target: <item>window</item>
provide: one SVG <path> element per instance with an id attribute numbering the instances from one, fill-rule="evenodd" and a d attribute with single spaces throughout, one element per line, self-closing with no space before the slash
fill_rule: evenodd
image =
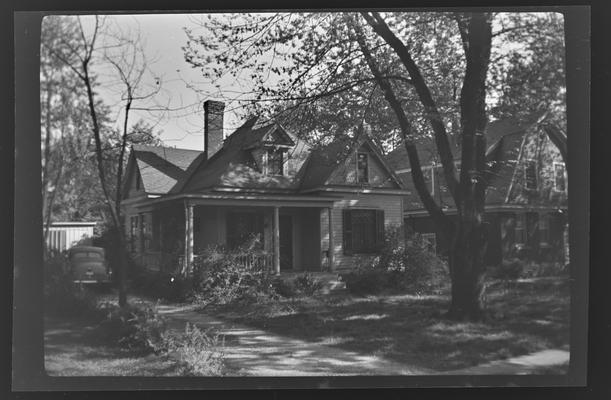
<path id="1" fill-rule="evenodd" d="M 136 251 L 136 239 L 138 232 L 138 216 L 134 216 L 130 217 L 130 246 L 132 251 Z"/>
<path id="2" fill-rule="evenodd" d="M 369 210 L 345 209 L 343 212 L 343 240 L 344 254 L 348 255 L 362 253 L 377 253 L 384 244 L 384 210 Z"/>
<path id="3" fill-rule="evenodd" d="M 524 220 L 524 215 L 522 214 L 518 214 L 520 215 L 516 215 L 515 226 L 515 243 L 518 244 L 524 244 L 526 241 L 525 235 Z"/>
<path id="4" fill-rule="evenodd" d="M 421 238 L 422 237 L 424 242 L 427 243 L 427 249 L 429 252 L 436 253 L 436 246 L 437 242 L 435 233 L 425 233 L 421 234 Z"/>
<path id="5" fill-rule="evenodd" d="M 268 175 L 284 175 L 283 170 L 283 164 L 284 166 L 283 157 L 283 150 L 268 150 L 267 156 L 268 164 Z"/>
<path id="6" fill-rule="evenodd" d="M 357 153 L 357 183 L 369 183 L 368 168 L 368 153 Z"/>
<path id="7" fill-rule="evenodd" d="M 537 248 L 539 243 L 539 217 L 538 213 L 532 212 L 527 212 L 526 215 L 526 243 L 528 247 L 533 248 Z"/>
<path id="8" fill-rule="evenodd" d="M 143 252 L 149 249 L 150 246 L 149 229 L 147 221 L 145 215 L 140 215 L 140 251 Z"/>
<path id="9" fill-rule="evenodd" d="M 549 215 L 541 215 L 540 219 L 539 220 L 539 228 L 540 244 L 545 245 L 549 244 Z"/>
<path id="10" fill-rule="evenodd" d="M 565 165 L 562 163 L 554 163 L 554 188 L 556 191 L 560 191 L 564 192 L 566 189 L 566 185 L 565 176 L 566 172 L 565 169 Z"/>
<path id="11" fill-rule="evenodd" d="M 536 162 L 533 160 L 527 160 L 524 166 L 524 172 L 525 188 L 529 190 L 533 190 L 537 188 L 537 175 Z"/>

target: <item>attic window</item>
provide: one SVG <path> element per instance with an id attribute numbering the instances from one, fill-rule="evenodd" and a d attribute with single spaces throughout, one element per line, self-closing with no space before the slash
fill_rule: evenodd
<path id="1" fill-rule="evenodd" d="M 282 150 L 269 149 L 267 155 L 268 171 L 268 175 L 284 175 L 284 167 L 283 169 L 284 161 L 284 155 Z"/>
<path id="2" fill-rule="evenodd" d="M 563 192 L 566 190 L 565 173 L 565 165 L 562 163 L 554 163 L 554 190 Z"/>
<path id="3" fill-rule="evenodd" d="M 527 160 L 524 166 L 524 173 L 525 187 L 526 189 L 533 190 L 537 188 L 537 179 L 536 162 L 533 160 Z"/>
<path id="4" fill-rule="evenodd" d="M 357 183 L 369 183 L 368 164 L 368 154 L 359 152 L 357 155 Z"/>

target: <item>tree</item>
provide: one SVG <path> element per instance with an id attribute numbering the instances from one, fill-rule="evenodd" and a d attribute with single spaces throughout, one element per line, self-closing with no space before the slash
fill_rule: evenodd
<path id="1" fill-rule="evenodd" d="M 115 239 L 115 244 L 119 255 L 116 267 L 117 280 L 119 291 L 119 305 L 123 307 L 127 304 L 125 277 L 127 264 L 126 241 L 123 226 L 123 218 L 120 204 L 122 197 L 122 183 L 126 149 L 132 136 L 130 132 L 129 118 L 134 102 L 149 99 L 159 92 L 160 82 L 157 78 L 152 88 L 147 87 L 143 78 L 148 69 L 147 63 L 138 37 L 131 37 L 112 34 L 104 25 L 104 20 L 96 16 L 90 33 L 86 31 L 80 18 L 60 17 L 59 25 L 76 32 L 76 36 L 56 36 L 56 46 L 45 48 L 51 55 L 62 62 L 78 79 L 80 88 L 85 92 L 92 135 L 99 182 Z M 98 99 L 95 89 L 98 82 L 96 74 L 92 69 L 96 62 L 106 62 L 112 66 L 118 77 L 120 98 L 122 105 L 123 123 L 121 128 L 117 130 L 108 129 L 104 124 L 104 107 Z M 140 123 L 133 137 L 146 138 L 142 130 L 147 126 Z M 107 39 L 103 44 L 99 43 L 101 35 Z M 93 59 L 101 53 L 103 61 Z M 118 139 L 112 139 L 118 134 Z"/>
<path id="2" fill-rule="evenodd" d="M 68 41 L 78 41 L 76 26 L 55 18 L 45 18 L 43 21 L 41 55 L 41 109 L 42 189 L 45 250 L 50 223 L 55 220 L 79 220 L 91 218 L 96 219 L 100 217 L 98 199 L 100 194 L 96 179 L 94 165 L 91 155 L 91 138 L 80 133 L 90 129 L 87 101 L 80 91 L 78 78 L 63 62 L 55 57 L 49 50 L 59 45 L 59 38 Z M 107 119 L 107 110 L 101 105 L 97 105 L 101 118 Z"/>
<path id="3" fill-rule="evenodd" d="M 529 37 L 537 28 L 525 29 L 519 15 L 480 13 L 364 13 L 266 14 L 242 16 L 231 20 L 216 16 L 200 23 L 201 35 L 190 29 L 184 57 L 209 80 L 217 83 L 233 77 L 238 86 L 248 81 L 251 91 L 231 100 L 245 104 L 247 112 L 269 113 L 290 120 L 295 116 L 297 132 L 306 137 L 309 131 L 328 130 L 333 135 L 365 122 L 372 126 L 380 126 L 382 143 L 398 133 L 409 157 L 412 179 L 424 206 L 436 224 L 453 245 L 449 259 L 452 284 L 452 299 L 448 315 L 458 319 L 480 319 L 483 314 L 482 297 L 486 232 L 483 220 L 486 187 L 492 184 L 498 165 L 499 149 L 487 153 L 485 130 L 488 118 L 487 107 L 488 91 L 501 92 L 499 86 L 508 75 L 497 73 L 496 80 L 489 78 L 491 53 L 498 54 L 498 49 L 492 46 L 493 39 L 503 35 Z M 446 184 L 457 209 L 456 220 L 451 220 L 426 188 L 415 140 L 424 135 L 434 139 Z M 460 168 L 454 165 L 454 153 L 460 150 Z M 493 17 L 501 27 L 493 32 Z M 269 104 L 280 103 L 279 110 Z M 514 21 L 506 26 L 501 22 Z"/>

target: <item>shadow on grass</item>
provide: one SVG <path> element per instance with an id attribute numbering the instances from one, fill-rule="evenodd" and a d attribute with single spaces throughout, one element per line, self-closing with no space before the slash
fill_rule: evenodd
<path id="1" fill-rule="evenodd" d="M 55 318 L 45 318 L 45 369 L 50 376 L 175 376 L 179 374 L 178 367 L 174 361 L 165 356 L 159 356 L 152 354 L 145 355 L 124 350 L 113 344 L 105 341 L 94 333 L 96 323 L 70 320 L 63 320 Z"/>
<path id="2" fill-rule="evenodd" d="M 393 361 L 440 371 L 459 369 L 551 348 L 569 348 L 569 286 L 567 281 L 560 280 L 526 282 L 491 282 L 488 287 L 486 305 L 490 317 L 486 322 L 478 323 L 455 322 L 444 319 L 441 313 L 448 307 L 448 295 L 424 296 L 396 295 L 392 296 L 374 296 L 363 298 L 337 295 L 315 298 L 284 300 L 279 303 L 259 304 L 237 308 L 226 306 L 213 309 L 217 316 L 231 319 L 278 334 L 361 353 L 380 356 Z"/>

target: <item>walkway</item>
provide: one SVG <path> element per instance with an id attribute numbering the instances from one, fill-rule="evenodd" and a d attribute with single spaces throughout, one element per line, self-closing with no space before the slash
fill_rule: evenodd
<path id="1" fill-rule="evenodd" d="M 557 349 L 549 349 L 526 355 L 512 358 L 505 360 L 500 360 L 464 369 L 452 371 L 447 371 L 440 374 L 447 375 L 476 375 L 480 374 L 495 375 L 515 375 L 536 374 L 548 368 L 556 367 L 569 364 L 570 354 L 568 351 Z"/>
<path id="2" fill-rule="evenodd" d="M 202 328 L 215 327 L 221 335 L 225 335 L 225 357 L 232 375 L 271 376 L 316 376 L 339 375 L 420 375 L 435 374 L 433 371 L 401 364 L 372 355 L 361 354 L 323 345 L 281 336 L 235 323 L 222 320 L 194 310 L 192 306 L 179 307 L 159 305 L 156 309 L 169 321 L 170 329 L 182 330 L 187 322 L 193 323 Z"/>

